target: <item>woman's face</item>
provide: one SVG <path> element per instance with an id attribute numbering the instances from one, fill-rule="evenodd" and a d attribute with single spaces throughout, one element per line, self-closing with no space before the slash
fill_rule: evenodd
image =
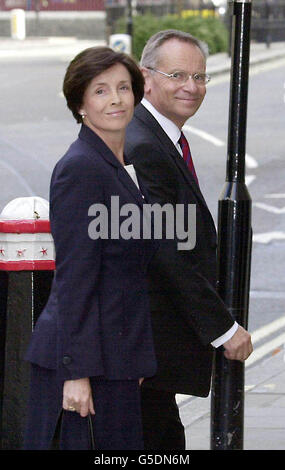
<path id="1" fill-rule="evenodd" d="M 79 110 L 79 113 L 85 115 L 83 122 L 101 137 L 106 135 L 106 133 L 122 133 L 133 116 L 134 106 L 134 97 L 132 89 L 131 76 L 126 67 L 122 64 L 118 63 L 94 78 L 89 84 L 84 94 L 82 105 Z"/>

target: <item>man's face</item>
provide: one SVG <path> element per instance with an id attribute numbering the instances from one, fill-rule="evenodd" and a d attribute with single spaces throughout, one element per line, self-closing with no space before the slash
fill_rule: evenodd
<path id="1" fill-rule="evenodd" d="M 206 93 L 206 85 L 195 83 L 193 79 L 189 78 L 185 84 L 176 83 L 174 80 L 154 71 L 144 69 L 145 83 L 145 96 L 159 112 L 174 122 L 180 129 L 189 117 L 194 115 L 201 105 Z M 187 72 L 188 74 L 201 73 L 205 73 L 206 69 L 206 64 L 202 53 L 196 45 L 181 41 L 173 38 L 168 40 L 160 47 L 158 59 L 155 69 L 159 70 L 168 74 L 179 71 Z"/>

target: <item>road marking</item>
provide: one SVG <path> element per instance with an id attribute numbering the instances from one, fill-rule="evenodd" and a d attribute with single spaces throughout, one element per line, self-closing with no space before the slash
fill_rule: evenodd
<path id="1" fill-rule="evenodd" d="M 257 162 L 254 158 L 255 157 L 250 156 L 247 152 L 245 156 L 246 162 L 246 166 L 249 168 L 256 168 L 258 167 L 258 163 Z"/>
<path id="2" fill-rule="evenodd" d="M 186 125 L 182 128 L 187 132 L 187 131 L 199 136 L 200 137 L 212 143 L 213 145 L 218 146 L 220 147 L 225 145 L 225 143 L 221 140 L 210 134 L 204 131 L 193 127 L 193 126 Z"/>
<path id="3" fill-rule="evenodd" d="M 253 235 L 253 241 L 259 243 L 269 243 L 274 240 L 285 240 L 285 232 L 279 231 L 275 231 L 271 232 L 263 233 Z M 253 204 L 254 206 L 266 211 L 276 214 L 280 215 L 285 213 L 285 207 L 281 208 L 276 207 L 265 203 L 258 202 Z M 269 198 L 276 199 L 285 198 L 285 193 L 271 193 L 264 196 L 265 198 Z"/>
<path id="4" fill-rule="evenodd" d="M 269 243 L 274 240 L 285 240 L 285 232 L 280 231 L 276 231 L 274 232 L 269 232 L 257 234 L 253 234 L 253 242 L 266 244 Z"/>
<path id="5" fill-rule="evenodd" d="M 251 298 L 268 299 L 285 299 L 285 291 L 267 291 L 251 290 L 250 292 L 250 296 Z"/>
<path id="6" fill-rule="evenodd" d="M 273 69 L 281 67 L 285 65 L 285 61 L 284 57 L 280 58 L 277 57 L 271 61 L 266 62 L 258 64 L 250 64 L 249 75 L 254 75 L 268 71 L 272 70 Z M 250 67 L 254 66 L 253 67 L 253 68 Z"/>
<path id="7" fill-rule="evenodd" d="M 245 183 L 248 187 L 256 178 L 256 176 L 254 175 L 246 175 L 245 178 Z"/>
<path id="8" fill-rule="evenodd" d="M 277 198 L 275 199 L 279 198 L 277 199 L 281 198 L 285 198 L 285 193 L 270 193 L 272 194 L 267 194 L 263 196 L 266 198 Z"/>
<path id="9" fill-rule="evenodd" d="M 27 182 L 17 170 L 9 164 L 2 160 L 0 160 L 0 165 L 1 165 L 7 169 L 10 172 L 18 179 L 20 183 L 25 189 L 29 196 L 34 196 L 35 194 L 35 193 L 32 189 Z"/>
<path id="10" fill-rule="evenodd" d="M 281 67 L 285 64 L 285 60 L 283 56 L 283 58 L 279 58 L 277 57 L 271 61 L 264 63 L 261 64 L 253 63 L 250 64 L 249 72 L 249 76 L 257 75 L 257 74 L 269 71 L 270 70 Z M 214 75 L 211 80 L 208 85 L 207 83 L 207 88 L 210 88 L 216 85 L 218 85 L 225 82 L 230 82 L 231 76 L 230 72 L 226 70 L 219 75 Z M 250 87 L 250 82 L 249 85 Z"/>
<path id="11" fill-rule="evenodd" d="M 4 143 L 3 144 L 10 147 L 11 148 L 21 155 L 22 155 L 29 160 L 33 159 L 49 173 L 50 173 L 50 168 L 39 158 L 33 154 L 31 153 L 28 154 L 24 151 L 23 151 L 21 147 L 13 143 L 9 140 L 2 137 L 2 135 L 0 135 L 0 144 Z"/>
<path id="12" fill-rule="evenodd" d="M 285 332 L 277 337 L 266 343 L 253 351 L 253 352 L 250 356 L 245 362 L 245 366 L 247 367 L 253 364 L 257 361 L 261 359 L 268 354 L 285 343 Z"/>
<path id="13" fill-rule="evenodd" d="M 186 125 L 182 127 L 184 131 L 192 133 L 211 143 L 216 146 L 221 147 L 226 145 L 225 142 L 214 136 L 202 130 L 192 126 Z M 246 166 L 249 168 L 257 168 L 258 164 L 256 160 L 252 156 L 247 153 L 245 157 L 246 161 Z"/>
<path id="14" fill-rule="evenodd" d="M 252 343 L 255 344 L 257 343 L 274 332 L 279 330 L 280 329 L 285 326 L 285 315 L 281 317 L 264 326 L 256 330 L 252 333 L 251 332 Z"/>
<path id="15" fill-rule="evenodd" d="M 279 214 L 284 214 L 285 212 L 285 205 L 283 208 L 279 208 L 274 206 L 263 203 L 256 202 L 258 203 L 254 203 L 254 206 L 272 213 Z"/>

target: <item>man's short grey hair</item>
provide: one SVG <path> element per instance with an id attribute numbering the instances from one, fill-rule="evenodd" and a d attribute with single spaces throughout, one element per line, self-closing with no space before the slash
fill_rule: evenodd
<path id="1" fill-rule="evenodd" d="M 201 41 L 195 37 L 188 33 L 178 30 L 171 29 L 167 30 L 161 31 L 151 37 L 147 42 L 143 50 L 140 62 L 141 67 L 149 67 L 156 68 L 159 58 L 159 49 L 167 40 L 174 39 L 196 45 L 201 51 L 206 61 L 208 54 L 208 48 L 207 44 Z"/>

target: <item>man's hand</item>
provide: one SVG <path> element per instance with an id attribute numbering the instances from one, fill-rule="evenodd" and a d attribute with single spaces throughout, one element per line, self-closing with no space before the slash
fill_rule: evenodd
<path id="1" fill-rule="evenodd" d="M 95 414 L 92 396 L 92 392 L 90 384 L 89 378 L 81 378 L 83 379 L 72 380 L 68 380 L 64 382 L 63 393 L 63 404 L 62 406 L 65 410 L 78 412 L 82 417 L 86 417 L 90 413 Z"/>
<path id="2" fill-rule="evenodd" d="M 230 340 L 226 341 L 223 345 L 225 349 L 224 355 L 227 359 L 234 360 L 245 361 L 253 351 L 250 334 L 242 327 L 241 328 L 240 324 L 237 330 Z"/>

